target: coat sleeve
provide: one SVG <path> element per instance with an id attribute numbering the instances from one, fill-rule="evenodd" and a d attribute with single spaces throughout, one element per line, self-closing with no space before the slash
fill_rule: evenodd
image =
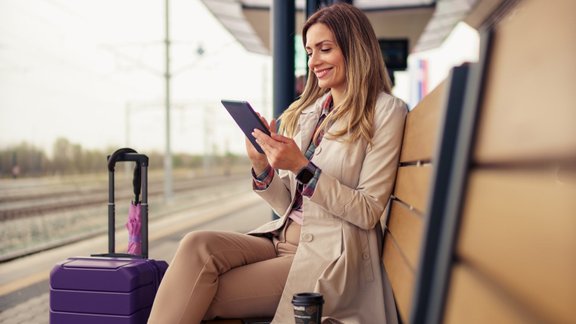
<path id="1" fill-rule="evenodd" d="M 333 215 L 364 229 L 372 229 L 377 225 L 392 191 L 396 175 L 407 109 L 405 103 L 395 97 L 388 97 L 392 99 L 384 100 L 382 115 L 377 115 L 375 131 L 371 147 L 367 149 L 362 161 L 358 184 L 356 188 L 351 188 L 343 184 L 334 176 L 324 173 L 320 175 L 314 194 L 309 198 L 311 202 Z"/>
<path id="2" fill-rule="evenodd" d="M 290 206 L 292 198 L 290 187 L 290 181 L 289 176 L 287 172 L 281 170 L 280 173 L 275 174 L 270 185 L 266 189 L 262 190 L 254 190 L 254 192 L 264 199 L 274 211 L 277 214 L 281 216 L 284 215 Z M 276 172 L 274 169 L 272 172 Z"/>

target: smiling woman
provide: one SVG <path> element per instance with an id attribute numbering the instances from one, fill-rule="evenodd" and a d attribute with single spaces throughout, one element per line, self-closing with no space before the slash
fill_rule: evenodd
<path id="1" fill-rule="evenodd" d="M 394 299 L 384 300 L 383 289 L 390 294 L 390 287 L 386 286 L 381 266 L 378 238 L 380 219 L 392 189 L 397 167 L 405 117 L 407 113 L 406 104 L 390 94 L 390 84 L 376 36 L 365 14 L 354 6 L 340 3 L 322 9 L 310 17 L 303 29 L 304 45 L 309 56 L 309 73 L 304 92 L 280 117 L 280 131 L 276 120 L 261 119 L 269 127 L 270 135 L 255 129 L 253 134 L 263 153 L 258 152 L 247 139 L 246 150 L 252 164 L 252 187 L 281 217 L 246 234 L 209 231 L 190 232 L 182 241 L 160 287 L 148 323 L 198 323 L 204 319 L 244 317 L 274 317 L 273 323 L 294 323 L 291 296 L 303 292 L 316 292 L 325 295 L 324 320 L 339 323 L 397 323 Z"/>

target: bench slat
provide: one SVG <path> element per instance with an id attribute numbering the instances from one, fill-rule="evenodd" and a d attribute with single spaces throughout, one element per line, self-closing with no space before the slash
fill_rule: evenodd
<path id="1" fill-rule="evenodd" d="M 469 186 L 463 213 L 459 245 L 457 251 L 460 257 L 491 277 L 532 308 L 553 322 L 568 322 L 576 317 L 576 224 L 576 182 L 558 182 L 556 171 L 547 171 L 477 170 L 470 173 Z M 574 170 L 563 179 L 574 179 Z"/>
<path id="2" fill-rule="evenodd" d="M 412 299 L 414 280 L 414 273 L 405 258 L 401 254 L 397 246 L 390 235 L 386 235 L 385 239 L 383 257 L 383 261 L 385 269 L 391 284 L 396 301 L 399 313 L 404 323 L 409 323 L 408 318 L 410 312 Z"/>
<path id="3" fill-rule="evenodd" d="M 423 214 L 426 209 L 430 188 L 430 183 L 432 172 L 432 166 L 428 164 L 423 166 L 403 166 L 398 169 L 394 195 L 396 197 L 408 205 L 413 207 Z"/>
<path id="4" fill-rule="evenodd" d="M 399 248 L 407 258 L 410 263 L 410 266 L 415 270 L 418 266 L 422 238 L 423 224 L 423 217 L 409 210 L 408 207 L 394 200 L 391 205 L 391 210 L 388 223 L 388 229 L 397 243 Z"/>
<path id="5" fill-rule="evenodd" d="M 438 127 L 441 116 L 442 105 L 442 101 L 444 97 L 445 85 L 446 82 L 441 82 L 434 90 L 424 97 L 421 101 L 407 116 L 405 126 L 400 162 L 430 161 L 435 151 L 439 127 Z"/>
<path id="6" fill-rule="evenodd" d="M 477 147 L 475 151 L 475 160 L 482 162 L 493 162 L 526 159 L 538 159 L 545 157 L 574 158 L 576 154 L 576 110 L 574 106 L 576 75 L 576 20 L 570 15 L 576 11 L 576 1 L 559 1 L 551 5 L 544 1 L 535 1 L 526 4 L 514 14 L 513 19 L 507 19 L 497 27 L 497 35 L 494 39 L 490 66 L 488 71 L 482 111 L 480 115 Z M 534 16 L 540 22 L 534 25 Z"/>
<path id="7" fill-rule="evenodd" d="M 459 324 L 463 323 L 470 324 L 502 323 L 513 324 L 522 324 L 531 322 L 524 315 L 510 305 L 509 301 L 488 288 L 486 284 L 482 281 L 464 266 L 454 266 L 451 279 L 449 296 L 447 298 L 445 317 L 443 322 L 447 324 Z"/>

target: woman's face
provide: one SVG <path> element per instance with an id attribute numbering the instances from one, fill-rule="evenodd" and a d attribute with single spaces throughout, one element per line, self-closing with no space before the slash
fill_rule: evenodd
<path id="1" fill-rule="evenodd" d="M 345 60 L 342 52 L 340 48 L 337 44 L 333 34 L 329 28 L 324 23 L 316 23 L 309 28 L 306 35 L 306 51 L 308 55 L 308 65 L 310 70 L 314 73 L 318 80 L 319 87 L 325 89 L 331 89 L 332 94 L 343 94 L 346 88 Z"/>

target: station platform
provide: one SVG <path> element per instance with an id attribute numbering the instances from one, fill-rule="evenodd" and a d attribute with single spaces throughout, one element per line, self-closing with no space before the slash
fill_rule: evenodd
<path id="1" fill-rule="evenodd" d="M 87 256 L 94 253 L 103 253 L 107 251 L 107 238 L 104 234 L 90 239 L 0 264 L 0 324 L 49 324 L 49 275 L 53 266 L 58 262 L 72 256 Z M 253 192 L 248 191 L 223 201 L 182 211 L 150 222 L 149 227 L 149 258 L 154 259 L 160 259 L 170 262 L 181 238 L 190 231 L 204 229 L 246 232 L 270 220 L 272 213 L 270 208 Z M 117 231 L 117 242 L 122 242 L 126 240 L 126 233 Z"/>

